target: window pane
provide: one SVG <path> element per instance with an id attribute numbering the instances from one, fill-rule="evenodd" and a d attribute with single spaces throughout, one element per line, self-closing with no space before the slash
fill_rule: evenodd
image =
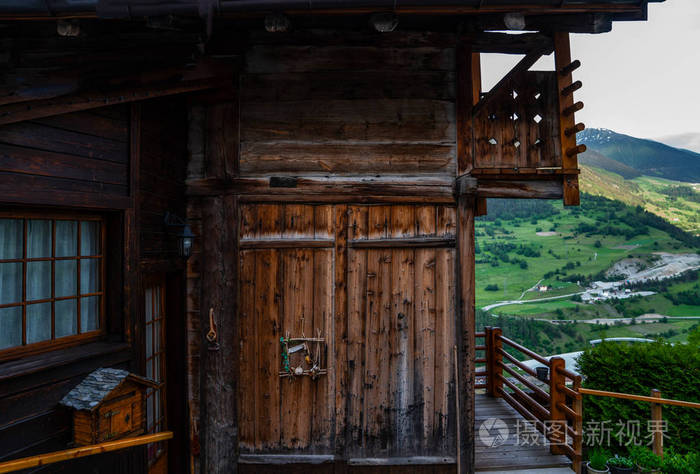
<path id="1" fill-rule="evenodd" d="M 157 395 L 153 395 L 147 399 L 147 429 L 149 432 L 152 430 L 154 423 L 153 403 L 154 397 Z"/>
<path id="2" fill-rule="evenodd" d="M 19 219 L 0 219 L 0 259 L 9 259 L 22 258 L 23 254 L 23 221 Z"/>
<path id="3" fill-rule="evenodd" d="M 83 221 L 80 223 L 81 227 L 81 256 L 99 255 L 100 251 L 100 223 L 95 221 Z"/>
<path id="4" fill-rule="evenodd" d="M 51 302 L 46 303 L 27 305 L 26 313 L 27 321 L 27 343 L 33 343 L 51 339 Z"/>
<path id="5" fill-rule="evenodd" d="M 81 298 L 81 333 L 92 331 L 99 329 L 100 303 L 100 296 L 92 296 Z"/>
<path id="6" fill-rule="evenodd" d="M 147 324 L 146 327 L 145 335 L 146 349 L 146 358 L 150 358 L 153 354 L 152 337 L 153 339 L 153 324 Z"/>
<path id="7" fill-rule="evenodd" d="M 77 255 L 77 221 L 64 221 L 56 220 L 56 244 L 55 257 L 68 257 Z"/>
<path id="8" fill-rule="evenodd" d="M 55 301 L 55 338 L 77 334 L 77 300 L 73 299 L 68 300 Z"/>
<path id="9" fill-rule="evenodd" d="M 17 303 L 22 301 L 22 268 L 23 264 L 20 261 L 15 263 L 0 263 L 0 304 L 4 304 Z"/>
<path id="10" fill-rule="evenodd" d="M 77 292 L 77 260 L 57 260 L 55 263 L 55 297 L 75 296 Z"/>
<path id="11" fill-rule="evenodd" d="M 27 300 L 33 300 L 46 299 L 51 297 L 51 261 L 40 261 L 38 262 L 31 262 L 27 263 Z"/>
<path id="12" fill-rule="evenodd" d="M 154 301 L 154 312 L 153 317 L 154 319 L 158 319 L 162 318 L 160 305 L 161 301 L 161 287 L 157 285 L 154 289 L 153 295 Z"/>
<path id="13" fill-rule="evenodd" d="M 161 350 L 160 346 L 161 344 L 161 320 L 156 320 L 154 324 L 154 336 L 155 334 L 154 341 L 154 352 L 158 354 Z"/>
<path id="14" fill-rule="evenodd" d="M 3 349 L 22 345 L 22 307 L 11 307 L 0 309 L 0 349 Z"/>
<path id="15" fill-rule="evenodd" d="M 153 308 L 152 304 L 153 300 L 153 288 L 147 288 L 145 291 L 145 321 L 150 322 L 153 318 Z"/>
<path id="16" fill-rule="evenodd" d="M 51 257 L 52 239 L 51 224 L 51 220 L 27 220 L 27 258 L 40 258 Z"/>
<path id="17" fill-rule="evenodd" d="M 80 272 L 80 288 L 81 294 L 93 293 L 99 291 L 100 287 L 99 275 L 100 259 L 81 259 L 80 264 L 81 265 Z"/>

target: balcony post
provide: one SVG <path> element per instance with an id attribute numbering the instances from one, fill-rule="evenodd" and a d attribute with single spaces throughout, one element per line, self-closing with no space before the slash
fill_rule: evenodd
<path id="1" fill-rule="evenodd" d="M 660 430 L 662 421 L 662 405 L 658 403 L 651 403 L 651 416 L 653 431 L 653 453 L 663 458 L 663 432 Z M 650 396 L 656 398 L 661 398 L 661 392 L 657 389 L 652 389 Z"/>
<path id="2" fill-rule="evenodd" d="M 494 396 L 493 377 L 493 353 L 494 349 L 493 344 L 493 328 L 487 325 L 484 329 L 485 338 L 484 336 L 485 353 L 486 363 L 485 367 L 486 375 L 486 392 L 488 396 Z"/>
<path id="3" fill-rule="evenodd" d="M 558 406 L 558 404 L 566 404 L 566 395 L 558 390 L 557 385 L 565 385 L 565 376 L 559 372 L 558 368 L 565 369 L 565 360 L 560 357 L 553 357 L 549 359 L 550 409 L 550 421 L 552 428 L 550 439 L 550 452 L 553 454 L 561 454 L 564 452 L 560 449 L 560 445 L 566 443 L 566 417 L 564 413 Z"/>
<path id="4" fill-rule="evenodd" d="M 489 376 L 493 381 L 493 397 L 501 397 L 501 392 L 503 384 L 502 379 L 502 370 L 501 366 L 502 356 L 499 351 L 502 347 L 502 342 L 501 338 L 502 334 L 502 329 L 498 327 L 494 327 L 492 333 L 491 351 L 492 356 L 491 359 L 492 367 L 490 370 Z"/>

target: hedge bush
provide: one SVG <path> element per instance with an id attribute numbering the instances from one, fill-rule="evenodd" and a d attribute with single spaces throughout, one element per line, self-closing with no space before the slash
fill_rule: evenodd
<path id="1" fill-rule="evenodd" d="M 606 342 L 586 350 L 579 359 L 579 368 L 584 379 L 583 386 L 587 388 L 648 396 L 652 388 L 660 389 L 662 397 L 696 402 L 700 402 L 700 348 L 693 338 L 689 338 L 692 343 L 672 345 L 661 341 L 647 344 L 626 344 Z M 625 452 L 624 444 L 629 440 L 618 438 L 615 427 L 618 421 L 639 420 L 644 444 L 648 441 L 647 422 L 650 418 L 651 404 L 644 402 L 636 402 L 605 397 L 584 396 L 584 429 L 589 422 L 599 423 L 609 419 L 607 426 L 611 427 L 611 449 Z M 664 447 L 682 453 L 697 451 L 700 438 L 700 410 L 663 405 L 663 417 L 668 423 L 668 438 L 664 439 Z"/>

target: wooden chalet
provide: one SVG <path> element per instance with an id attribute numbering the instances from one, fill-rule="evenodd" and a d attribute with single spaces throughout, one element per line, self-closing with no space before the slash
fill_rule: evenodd
<path id="1" fill-rule="evenodd" d="M 568 205 L 578 205 L 577 133 L 575 68 L 568 33 L 606 33 L 615 21 L 646 20 L 647 0 L 2 0 L 0 10 L 0 462 L 71 447 L 71 417 L 58 403 L 91 372 L 101 366 L 127 370 L 159 382 L 145 397 L 147 433 L 174 432 L 173 440 L 114 453 L 34 468 L 42 472 L 428 472 L 474 472 L 475 455 L 474 217 L 486 212 L 486 197 L 561 199 Z M 490 92 L 481 90 L 480 53 L 520 54 L 523 58 Z M 555 71 L 529 71 L 540 56 L 554 54 Z"/>

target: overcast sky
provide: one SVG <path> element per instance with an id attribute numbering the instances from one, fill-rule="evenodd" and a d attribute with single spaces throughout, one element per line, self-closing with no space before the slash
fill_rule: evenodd
<path id="1" fill-rule="evenodd" d="M 614 22 L 612 32 L 596 35 L 572 35 L 572 58 L 581 60 L 583 66 L 574 73 L 574 78 L 583 81 L 583 88 L 576 93 L 576 99 L 584 102 L 585 108 L 577 114 L 577 121 L 584 122 L 588 128 L 606 128 L 637 137 L 657 139 L 663 137 L 664 141 L 700 152 L 700 0 L 667 0 L 665 3 L 649 3 L 649 20 L 645 22 Z M 518 58 L 504 55 L 482 55 L 482 71 L 485 89 L 492 86 Z M 551 56 L 537 65 L 535 69 L 553 69 L 553 61 Z M 685 134 L 685 137 L 668 137 Z"/>

